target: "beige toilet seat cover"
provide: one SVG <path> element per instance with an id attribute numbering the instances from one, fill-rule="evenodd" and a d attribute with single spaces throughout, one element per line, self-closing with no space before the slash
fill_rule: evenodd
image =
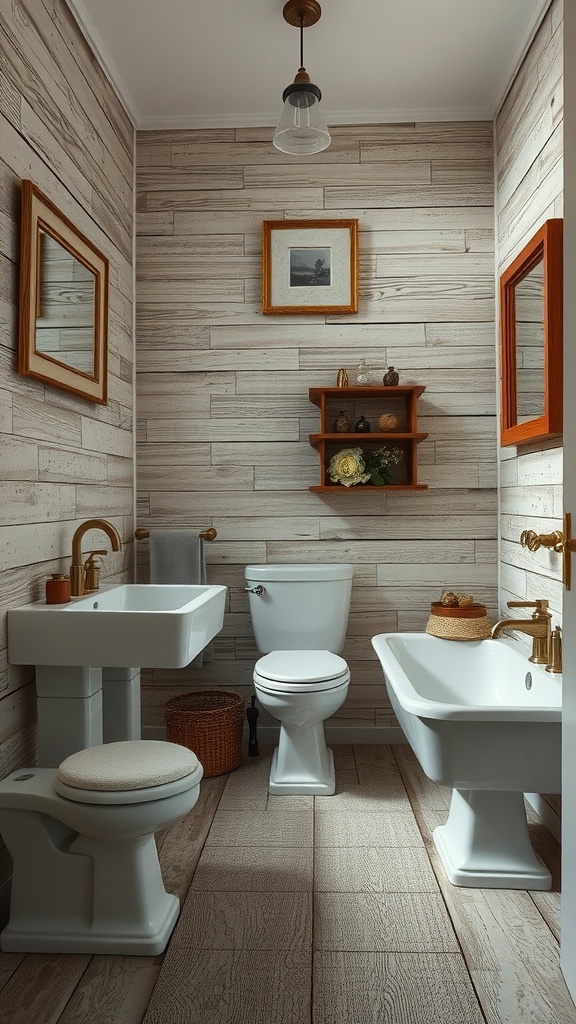
<path id="1" fill-rule="evenodd" d="M 199 762 L 194 752 L 181 745 L 164 741 L 144 740 L 129 740 L 109 743 L 85 749 L 72 754 L 61 763 L 58 770 L 58 780 L 71 787 L 82 790 L 109 791 L 121 792 L 159 786 L 184 778 L 198 768 Z"/>

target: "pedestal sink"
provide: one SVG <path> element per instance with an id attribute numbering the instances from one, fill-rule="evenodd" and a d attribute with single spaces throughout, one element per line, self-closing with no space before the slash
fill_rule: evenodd
<path id="1" fill-rule="evenodd" d="M 137 738 L 140 734 L 140 707 L 139 678 L 140 668 L 179 668 L 189 664 L 222 628 L 226 594 L 225 586 L 145 585 L 133 584 L 106 587 L 63 605 L 48 605 L 43 601 L 8 610 L 8 655 L 10 664 L 35 664 L 38 704 L 39 764 L 43 767 L 54 767 L 73 751 L 112 740 Z"/>

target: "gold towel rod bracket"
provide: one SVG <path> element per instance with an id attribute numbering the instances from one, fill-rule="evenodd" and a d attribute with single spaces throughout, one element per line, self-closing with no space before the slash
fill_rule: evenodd
<path id="1" fill-rule="evenodd" d="M 211 527 L 199 532 L 199 537 L 206 541 L 213 541 L 217 536 L 217 532 L 215 528 Z M 150 530 L 143 528 L 137 528 L 135 531 L 135 538 L 138 540 L 148 539 L 150 535 Z"/>

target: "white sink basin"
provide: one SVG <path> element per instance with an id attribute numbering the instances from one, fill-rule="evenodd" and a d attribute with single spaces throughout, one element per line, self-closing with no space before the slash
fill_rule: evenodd
<path id="1" fill-rule="evenodd" d="M 518 792 L 559 793 L 561 786 L 561 676 L 546 672 L 543 666 L 529 662 L 530 648 L 516 640 L 504 638 L 462 642 L 442 639 L 423 633 L 379 634 L 371 639 L 382 667 L 389 697 L 397 718 L 423 769 L 433 781 L 460 789 L 504 790 Z"/>
<path id="2" fill-rule="evenodd" d="M 222 628 L 226 593 L 225 586 L 148 585 L 135 584 L 104 587 L 97 592 L 61 605 L 48 605 L 43 601 L 8 610 L 8 661 L 13 664 L 65 666 L 178 668 L 186 666 Z"/>

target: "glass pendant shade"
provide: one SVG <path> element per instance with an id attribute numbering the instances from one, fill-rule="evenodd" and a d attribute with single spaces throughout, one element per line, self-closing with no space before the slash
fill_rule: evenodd
<path id="1" fill-rule="evenodd" d="M 321 16 L 321 9 L 318 0 L 287 0 L 283 10 L 283 19 L 300 30 L 300 66 L 293 83 L 284 89 L 282 97 L 284 106 L 280 121 L 273 137 L 273 145 L 282 152 L 295 155 L 309 155 L 320 152 L 330 145 L 331 139 L 325 120 L 320 111 L 321 90 L 311 82 L 304 66 L 304 28 L 315 24 Z"/>
<path id="2" fill-rule="evenodd" d="M 326 123 L 320 109 L 321 94 L 319 88 L 308 81 L 301 81 L 287 87 L 283 94 L 284 106 L 281 118 L 272 140 L 275 147 L 284 153 L 296 155 L 309 155 L 322 151 L 330 145 L 331 139 Z"/>

